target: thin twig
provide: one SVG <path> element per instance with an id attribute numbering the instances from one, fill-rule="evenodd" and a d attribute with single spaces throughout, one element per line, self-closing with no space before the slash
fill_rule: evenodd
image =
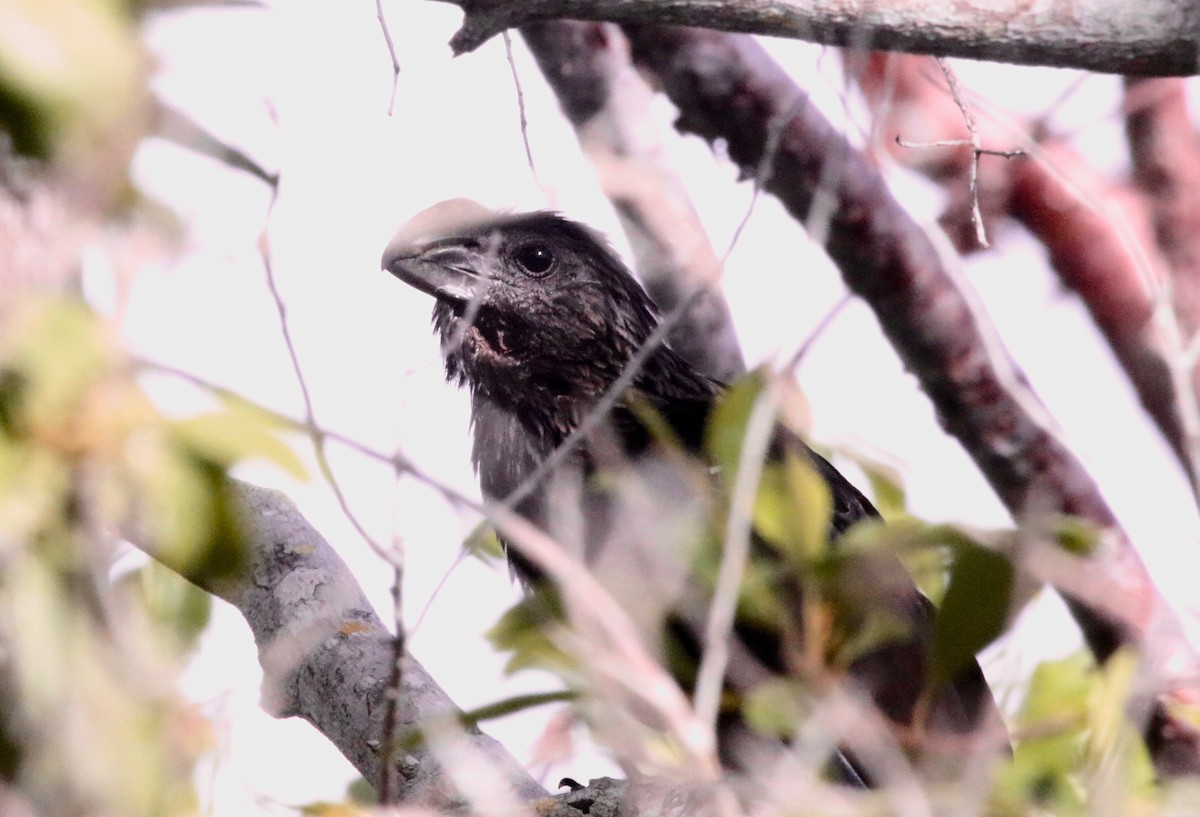
<path id="1" fill-rule="evenodd" d="M 543 191 L 545 190 L 536 167 L 529 139 L 527 113 L 523 89 L 515 62 L 511 38 L 507 30 L 502 33 L 502 37 L 505 48 L 507 62 L 509 66 L 515 89 L 518 109 L 521 134 L 528 165 L 535 182 Z"/>
<path id="2" fill-rule="evenodd" d="M 401 70 L 395 46 L 386 17 L 383 10 L 382 0 L 376 0 L 376 8 L 377 16 L 392 64 L 393 74 L 391 91 L 387 113 L 389 117 L 394 115 L 395 105 L 398 92 L 398 83 Z"/>
<path id="3" fill-rule="evenodd" d="M 986 232 L 979 198 L 978 175 L 980 158 L 985 155 L 1012 158 L 1024 155 L 1025 151 L 1021 149 L 999 150 L 984 148 L 978 126 L 973 111 L 966 101 L 956 75 L 943 57 L 934 57 L 936 63 L 944 76 L 953 101 L 959 110 L 969 135 L 967 140 L 942 140 L 926 143 L 912 143 L 896 137 L 897 144 L 905 148 L 957 147 L 970 146 L 972 154 L 968 169 L 969 192 L 972 204 L 972 219 L 978 244 L 983 248 L 991 247 Z"/>
<path id="4" fill-rule="evenodd" d="M 845 292 L 833 306 L 825 313 L 817 324 L 808 334 L 796 350 L 787 360 L 781 370 L 787 372 L 793 370 L 801 363 L 817 340 L 825 333 L 848 304 L 854 299 L 851 293 Z"/>
<path id="5" fill-rule="evenodd" d="M 701 721 L 715 729 L 730 651 L 730 645 L 744 571 L 750 550 L 753 510 L 768 447 L 773 434 L 778 401 L 774 390 L 768 386 L 759 394 L 749 419 L 743 440 L 729 508 L 721 563 L 704 633 L 704 653 L 698 672 L 694 696 L 694 706 Z"/>
<path id="6" fill-rule="evenodd" d="M 370 548 L 394 569 L 393 596 L 395 623 L 391 672 L 387 692 L 387 711 L 385 717 L 386 754 L 381 765 L 379 788 L 381 802 L 387 804 L 393 796 L 392 736 L 395 730 L 398 716 L 398 699 L 402 690 L 405 641 L 401 603 L 401 581 L 403 574 L 403 556 L 400 551 L 386 549 L 372 537 L 352 510 L 330 464 L 325 447 L 325 435 L 314 433 L 319 426 L 316 420 L 311 394 L 295 347 L 287 317 L 287 310 L 275 278 L 269 241 L 269 226 L 260 234 L 259 247 L 269 290 L 277 310 L 281 332 L 301 393 L 304 405 L 305 423 L 309 429 L 318 466 L 340 505 L 343 513 Z M 267 214 L 267 225 L 279 192 L 275 187 Z"/>
<path id="7" fill-rule="evenodd" d="M 394 573 L 391 592 L 394 614 L 395 631 L 392 640 L 391 668 L 385 695 L 386 705 L 383 730 L 384 742 L 379 785 L 379 803 L 385 806 L 393 804 L 398 793 L 393 791 L 395 770 L 394 763 L 397 746 L 396 738 L 399 719 L 399 701 L 403 684 L 403 670 L 406 637 L 402 614 L 402 597 L 403 559 L 398 556 L 394 564 Z"/>
<path id="8" fill-rule="evenodd" d="M 316 431 L 319 427 L 315 417 L 311 395 L 308 385 L 298 358 L 287 318 L 287 308 L 278 289 L 273 269 L 267 232 L 265 228 L 259 240 L 260 254 L 264 267 L 268 287 L 276 309 L 285 346 L 301 392 L 305 415 L 304 425 L 312 441 L 317 462 L 322 475 L 334 493 L 343 513 L 358 533 L 374 552 L 390 564 L 394 561 L 388 552 L 366 529 L 351 508 L 334 474 L 325 450 L 325 436 Z M 272 196 L 272 207 L 276 197 Z"/>

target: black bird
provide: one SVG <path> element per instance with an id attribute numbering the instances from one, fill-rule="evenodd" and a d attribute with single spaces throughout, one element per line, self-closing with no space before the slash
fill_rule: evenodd
<path id="1" fill-rule="evenodd" d="M 583 531 L 581 538 L 587 562 L 600 563 L 611 539 L 624 539 L 642 548 L 664 528 L 660 520 L 650 536 L 613 533 L 622 511 L 610 490 L 592 490 L 595 475 L 617 470 L 638 476 L 642 500 L 649 496 L 668 506 L 702 504 L 684 476 L 662 478 L 661 457 L 665 435 L 680 449 L 703 459 L 706 427 L 726 387 L 696 371 L 666 344 L 656 345 L 596 429 L 553 469 L 543 465 L 592 412 L 650 338 L 660 319 L 654 303 L 597 232 L 554 213 L 498 214 L 461 198 L 432 206 L 403 227 L 384 252 L 382 268 L 434 298 L 433 325 L 441 339 L 448 381 L 467 386 L 471 394 L 474 463 L 486 499 L 501 502 L 529 481 L 535 484 L 515 509 L 551 533 Z M 978 665 L 973 662 L 925 700 L 921 695 L 932 626 L 932 605 L 918 592 L 896 559 L 875 562 L 861 587 L 850 591 L 908 625 L 908 633 L 868 650 L 848 670 L 910 745 L 926 737 L 945 738 L 952 754 L 981 736 L 992 746 L 1004 739 L 995 705 Z M 836 537 L 860 520 L 879 516 L 869 500 L 832 466 L 781 424 L 774 432 L 768 456 L 773 463 L 795 454 L 822 477 L 833 500 L 829 536 Z M 745 653 L 773 672 L 785 671 L 788 661 L 779 631 L 740 620 L 737 632 Z M 666 610 L 668 626 L 695 657 L 701 623 Z M 620 561 L 650 560 L 624 574 L 642 581 L 662 563 L 642 552 L 617 556 Z M 540 578 L 537 568 L 508 547 L 510 563 L 527 584 Z M 841 766 L 842 778 L 855 781 L 864 767 Z M 625 594 L 633 605 L 646 601 L 640 587 Z M 799 610 L 799 590 L 793 590 L 794 609 Z"/>

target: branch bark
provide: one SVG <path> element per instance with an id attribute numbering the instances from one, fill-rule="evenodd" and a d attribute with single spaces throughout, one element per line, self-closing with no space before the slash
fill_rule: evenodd
<path id="1" fill-rule="evenodd" d="M 559 18 L 609 21 L 632 24 L 671 24 L 800 39 L 827 45 L 900 51 L 1127 74 L 1162 75 L 1191 75 L 1200 70 L 1200 7 L 1188 0 L 1148 0 L 1133 5 L 1125 0 L 1082 0 L 1065 5 L 1057 0 L 994 0 L 988 3 L 880 2 L 874 0 L 556 0 L 446 0 L 464 9 L 464 22 L 450 43 L 457 54 L 471 51 L 505 29 L 540 20 Z"/>
<path id="2" fill-rule="evenodd" d="M 340 557 L 282 493 L 235 481 L 231 483 L 244 529 L 248 566 L 236 580 L 215 583 L 189 571 L 180 571 L 185 577 L 238 608 L 253 632 L 264 674 L 263 707 L 277 717 L 302 716 L 330 740 L 367 780 L 378 788 L 384 769 L 385 714 L 394 654 L 393 639 Z M 462 804 L 462 800 L 428 740 L 415 748 L 394 753 L 394 790 L 402 802 L 444 807 Z M 395 734 L 404 735 L 457 717 L 461 712 L 416 659 L 409 655 L 405 659 Z M 506 779 L 517 796 L 526 801 L 547 795 L 498 742 L 471 727 L 457 732 L 474 756 L 485 758 Z"/>
<path id="3" fill-rule="evenodd" d="M 1123 367 L 1144 408 L 1169 443 L 1196 490 L 1200 448 L 1197 385 L 1186 350 L 1200 323 L 1196 244 L 1200 239 L 1200 198 L 1195 195 L 1200 174 L 1200 153 L 1178 80 L 1126 80 L 1127 131 L 1138 189 L 1123 181 L 1109 179 L 1074 150 L 1068 139 L 1046 133 L 1047 126 L 1029 121 L 1024 128 L 1031 136 L 1026 159 L 984 162 L 980 175 L 980 201 L 989 229 L 1002 229 L 1009 219 L 1019 222 L 1045 247 L 1051 266 L 1064 285 L 1080 297 Z M 893 136 L 928 144 L 962 137 L 961 115 L 925 58 L 874 53 L 854 76 L 884 118 L 877 147 L 942 184 L 951 200 L 940 221 L 962 252 L 977 250 L 970 218 L 971 202 L 965 181 L 969 152 L 942 148 L 916 149 L 899 147 Z M 992 125 L 986 141 L 996 147 L 1011 144 L 1011 130 Z"/>
<path id="4" fill-rule="evenodd" d="M 1196 664 L 1171 611 L 1155 588 L 1137 554 L 1085 469 L 1054 435 L 1049 418 L 1017 368 L 971 304 L 930 239 L 892 197 L 878 171 L 834 131 L 791 79 L 748 37 L 657 26 L 626 26 L 635 61 L 654 74 L 681 112 L 676 127 L 711 141 L 724 140 L 731 158 L 753 173 L 777 134 L 778 149 L 758 180 L 801 222 L 808 222 L 817 203 L 828 250 L 850 288 L 872 307 L 894 347 L 935 404 L 944 427 L 963 444 L 1015 518 L 1048 513 L 1072 514 L 1091 521 L 1106 533 L 1108 546 L 1092 558 L 1104 568 L 1105 596 L 1125 600 L 1123 609 L 1098 609 L 1067 593 L 1067 602 L 1094 654 L 1102 661 L 1122 646 L 1140 647 L 1155 680 Z M 1172 740 L 1172 750 L 1192 750 L 1188 770 L 1200 770 L 1195 741 Z M 1170 720 L 1160 699 L 1151 703 L 1150 730 Z M 1173 730 L 1190 734 L 1192 730 L 1171 721 Z M 1151 735 L 1151 747 L 1165 735 Z"/>

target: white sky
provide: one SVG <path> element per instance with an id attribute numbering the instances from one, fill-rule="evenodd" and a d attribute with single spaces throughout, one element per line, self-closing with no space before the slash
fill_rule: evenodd
<path id="1" fill-rule="evenodd" d="M 402 220 L 436 201 L 460 195 L 518 209 L 553 206 L 610 234 L 619 250 L 626 245 L 567 124 L 518 37 L 514 37 L 535 160 L 553 198 L 541 192 L 526 166 L 512 81 L 500 39 L 456 60 L 445 45 L 460 19 L 456 8 L 438 3 L 385 3 L 402 68 L 395 116 L 386 116 L 392 74 L 372 3 L 335 4 L 296 0 L 273 10 L 177 14 L 148 27 L 149 39 L 161 61 L 157 86 L 163 95 L 282 176 L 281 196 L 269 224 L 274 266 L 320 423 L 387 451 L 399 446 L 431 473 L 462 490 L 477 490 L 469 467 L 466 398 L 443 383 L 437 347 L 428 325 L 431 300 L 378 270 L 381 249 Z M 998 248 L 971 260 L 966 271 L 1011 350 L 1139 546 L 1165 591 L 1190 611 L 1199 526 L 1179 470 L 1143 415 L 1083 311 L 1045 272 L 1038 247 L 1018 234 L 1002 236 Z M 259 182 L 163 143 L 148 143 L 133 168 L 137 184 L 181 213 L 187 226 L 188 256 L 171 269 L 147 269 L 139 276 L 123 316 L 124 333 L 136 353 L 188 369 L 299 418 L 303 410 L 255 246 L 266 212 L 267 192 Z M 905 373 L 865 307 L 855 303 L 838 318 L 800 369 L 819 440 L 857 442 L 902 465 L 915 514 L 983 526 L 1003 526 L 1008 517 L 966 456 L 938 427 L 928 402 Z M 235 612 L 223 606 L 187 679 L 187 689 L 219 717 L 227 743 L 211 786 L 215 814 L 249 814 L 270 804 L 340 798 L 353 771 L 334 749 L 303 721 L 273 721 L 257 709 L 258 665 L 248 631 Z M 729 261 L 724 282 L 751 363 L 792 352 L 844 291 L 836 272 L 771 199 L 763 197 Z M 551 689 L 553 681 L 526 674 L 509 680 L 480 635 L 517 594 L 503 573 L 467 561 L 451 574 L 409 645 L 459 703 L 468 708 L 521 691 Z M 333 465 L 356 513 L 380 541 L 397 532 L 406 544 L 405 621 L 414 623 L 476 520 L 460 517 L 434 493 L 336 449 Z M 751 187 L 697 139 L 674 136 L 669 104 L 657 108 L 666 138 L 719 253 L 725 250 L 750 201 Z M 357 537 L 319 478 L 298 486 L 266 466 L 245 468 L 245 478 L 284 488 L 347 560 L 386 621 L 390 573 Z M 1042 110 L 1078 77 L 1075 73 L 962 64 L 961 81 L 995 104 L 1018 112 Z M 1107 167 L 1121 161 L 1114 78 L 1096 77 L 1085 82 L 1059 114 L 1080 136 L 1080 147 Z M 846 107 L 835 54 L 803 43 L 772 42 L 770 48 L 835 123 L 844 121 Z M 1072 649 L 1075 634 L 1052 601 L 1020 639 L 1015 666 Z M 493 723 L 486 729 L 525 761 L 547 712 Z M 896 173 L 896 192 L 920 219 L 937 217 L 941 194 L 919 181 Z M 168 380 L 155 380 L 155 393 L 169 410 L 188 411 L 207 405 L 205 397 Z M 612 770 L 589 755 L 547 775 L 550 786 L 565 773 L 583 780 Z M 305 440 L 294 445 L 311 462 Z"/>

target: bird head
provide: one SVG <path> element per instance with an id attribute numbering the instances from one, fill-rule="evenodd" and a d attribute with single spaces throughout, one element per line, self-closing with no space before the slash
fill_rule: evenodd
<path id="1" fill-rule="evenodd" d="M 615 379 L 658 322 L 655 305 L 599 234 L 551 211 L 501 215 L 468 200 L 456 199 L 437 204 L 414 217 L 391 241 L 382 256 L 382 267 L 415 288 L 436 298 L 432 320 L 441 337 L 448 378 L 515 409 L 532 400 L 542 404 L 597 398 Z"/>

